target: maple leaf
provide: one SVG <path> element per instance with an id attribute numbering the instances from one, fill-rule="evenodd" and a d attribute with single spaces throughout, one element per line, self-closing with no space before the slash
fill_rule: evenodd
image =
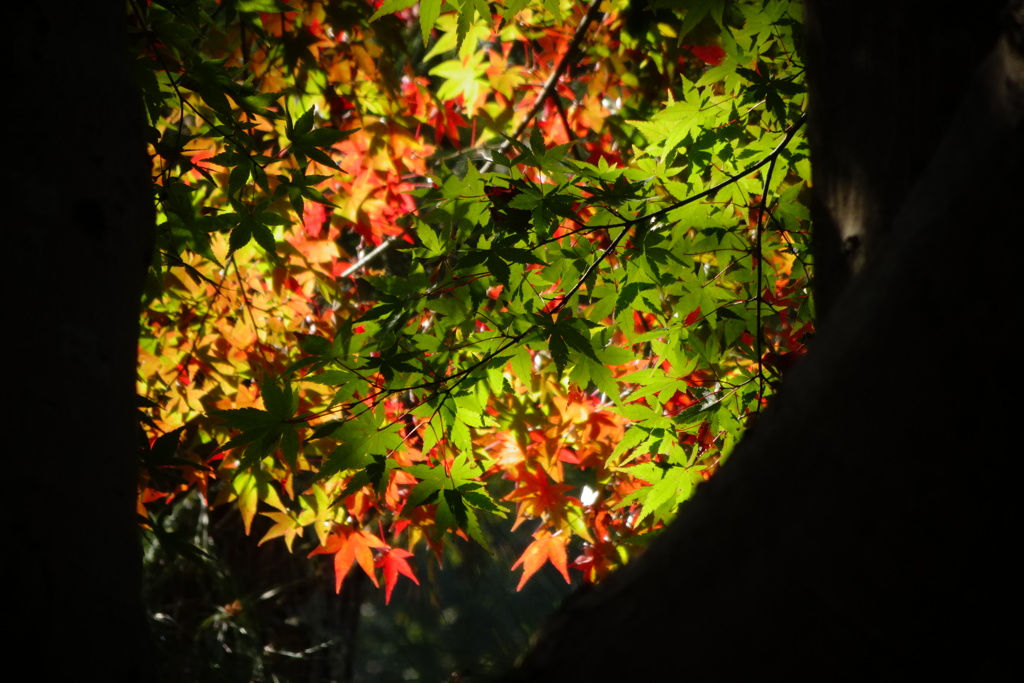
<path id="1" fill-rule="evenodd" d="M 628 62 L 635 48 L 602 31 L 570 51 L 580 16 L 543 0 L 544 12 L 519 16 L 527 0 L 504 2 L 500 21 L 482 0 L 369 0 L 375 20 L 393 13 L 388 31 L 429 44 L 430 77 L 411 67 L 395 70 L 390 46 L 335 38 L 367 29 L 316 11 L 260 12 L 266 30 L 245 53 L 261 79 L 237 82 L 233 42 L 190 46 L 189 50 L 215 50 L 199 62 L 171 41 L 145 36 L 147 62 L 159 73 L 171 65 L 196 98 L 229 123 L 233 114 L 251 135 L 227 137 L 176 108 L 155 85 L 146 98 L 159 139 L 151 142 L 160 202 L 164 293 L 147 305 L 139 365 L 152 435 L 189 428 L 190 439 L 166 441 L 169 453 L 216 441 L 219 480 L 180 459 L 147 464 L 140 485 L 140 512 L 173 504 L 194 485 L 238 506 L 247 534 L 258 514 L 272 520 L 262 540 L 317 536 L 317 554 L 334 554 L 337 591 L 356 562 L 372 579 L 381 567 L 388 602 L 401 573 L 417 583 L 409 558 L 424 544 L 440 557 L 447 536 L 471 537 L 487 548 L 485 518 L 507 514 L 500 496 L 517 506 L 515 527 L 528 518 L 543 521 L 516 566 L 525 566 L 520 587 L 549 559 L 568 580 L 563 554 L 574 536 L 587 543 L 573 566 L 594 582 L 636 551 L 631 539 L 668 519 L 698 481 L 709 476 L 771 390 L 765 374 L 781 373 L 804 352 L 800 337 L 810 332 L 806 251 L 806 153 L 791 145 L 778 175 L 751 174 L 788 145 L 761 122 L 761 99 L 775 120 L 802 110 L 800 65 L 789 62 L 788 23 L 775 24 L 789 0 L 766 12 L 739 2 L 734 20 L 744 19 L 743 46 L 722 26 L 720 0 L 697 0 L 656 61 L 686 67 L 688 78 L 666 80 L 647 69 L 642 88 Z M 292 115 L 282 98 L 308 70 L 320 95 Z M 449 165 L 434 148 L 494 142 L 506 140 L 490 151 Z M 188 19 L 145 2 L 157 22 L 138 16 L 137 26 L 169 26 Z M 282 47 L 303 69 L 265 70 Z M 605 120 L 645 111 L 624 133 L 609 130 Z M 214 19 L 218 34 L 243 35 L 223 12 Z M 213 406 L 224 420 L 191 424 L 193 413 Z M 729 392 L 727 383 L 757 380 L 757 392 Z M 388 530 L 366 527 L 367 519 L 393 519 Z M 223 286 L 228 254 L 237 285 Z M 593 483 L 588 496 L 573 497 L 581 480 Z M 290 359 L 296 341 L 307 358 Z M 749 255 L 750 235 L 764 244 Z"/>
<path id="2" fill-rule="evenodd" d="M 388 546 L 376 536 L 364 530 L 358 529 L 348 525 L 339 525 L 329 537 L 324 545 L 315 549 L 310 553 L 310 557 L 316 554 L 335 554 L 334 562 L 336 583 L 336 592 L 339 593 L 343 582 L 353 564 L 357 562 L 375 585 L 379 586 L 374 570 L 373 548 L 384 548 Z"/>
<path id="3" fill-rule="evenodd" d="M 446 137 L 456 149 L 460 148 L 460 129 L 467 126 L 467 122 L 451 101 L 440 104 L 431 120 L 435 128 L 435 144 L 440 147 Z"/>
<path id="4" fill-rule="evenodd" d="M 304 231 L 308 237 L 313 238 L 319 237 L 328 218 L 324 205 L 316 202 L 311 202 L 303 206 L 303 215 L 302 219 Z"/>
<path id="5" fill-rule="evenodd" d="M 502 499 L 518 503 L 517 516 L 513 529 L 517 528 L 525 519 L 542 517 L 546 514 L 553 519 L 562 519 L 564 512 L 564 507 L 569 499 L 565 495 L 574 486 L 553 482 L 544 471 L 525 469 L 516 479 L 516 488 Z"/>
<path id="6" fill-rule="evenodd" d="M 568 583 L 570 583 L 567 566 L 567 556 L 566 547 L 568 543 L 569 537 L 559 533 L 553 534 L 547 530 L 541 530 L 534 534 L 535 539 L 527 548 L 513 566 L 513 570 L 523 564 L 524 572 L 517 587 L 517 592 L 521 590 L 530 577 L 548 560 L 559 571 Z"/>
<path id="7" fill-rule="evenodd" d="M 467 113 L 470 117 L 475 116 L 477 108 L 481 105 L 484 85 L 488 85 L 486 74 L 487 65 L 483 64 L 484 54 L 480 52 L 475 52 L 465 59 L 445 61 L 429 70 L 430 75 L 442 78 L 445 82 L 438 88 L 437 97 L 442 100 L 452 100 L 461 94 L 466 105 Z"/>
<path id="8" fill-rule="evenodd" d="M 724 49 L 716 45 L 708 45 L 704 46 L 696 45 L 684 45 L 680 46 L 688 50 L 695 56 L 706 64 L 712 66 L 719 66 L 724 60 L 726 55 Z"/>
<path id="9" fill-rule="evenodd" d="M 250 533 L 252 521 L 255 516 L 259 500 L 263 499 L 278 509 L 285 509 L 276 492 L 269 482 L 269 476 L 261 471 L 249 471 L 243 470 L 236 473 L 231 483 L 232 491 L 237 497 L 237 503 L 244 525 L 246 535 Z"/>
<path id="10" fill-rule="evenodd" d="M 261 545 L 267 541 L 279 537 L 283 537 L 290 552 L 295 537 L 303 535 L 304 528 L 303 523 L 296 519 L 291 514 L 283 512 L 265 512 L 260 514 L 262 514 L 272 519 L 275 523 L 267 532 L 257 545 Z"/>
<path id="11" fill-rule="evenodd" d="M 375 562 L 375 567 L 382 567 L 385 581 L 385 603 L 389 604 L 391 596 L 400 572 L 419 586 L 419 582 L 406 558 L 412 557 L 413 553 L 400 548 L 391 548 L 380 554 Z"/>
<path id="12" fill-rule="evenodd" d="M 617 551 L 615 545 L 606 541 L 602 541 L 595 544 L 587 544 L 584 548 L 582 554 L 574 560 L 571 566 L 583 572 L 585 581 L 589 583 L 595 583 L 603 578 L 614 568 L 617 557 Z"/>
<path id="13" fill-rule="evenodd" d="M 689 326 L 693 324 L 700 318 L 701 314 L 701 307 L 699 306 L 689 313 L 684 320 L 684 326 Z"/>

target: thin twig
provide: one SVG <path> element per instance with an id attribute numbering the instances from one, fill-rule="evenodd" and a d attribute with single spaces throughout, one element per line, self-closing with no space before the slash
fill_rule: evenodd
<path id="1" fill-rule="evenodd" d="M 609 224 L 595 227 L 595 229 L 608 229 L 618 227 L 630 227 L 641 220 L 651 220 L 660 218 L 677 209 L 716 193 L 731 184 L 745 177 L 769 163 L 774 163 L 775 158 L 786 148 L 796 133 L 806 121 L 806 114 L 799 119 L 786 130 L 786 136 L 769 154 L 756 163 L 722 181 L 714 186 L 699 193 L 686 198 L 645 216 L 633 219 L 629 219 L 621 223 Z"/>
<path id="2" fill-rule="evenodd" d="M 765 176 L 757 223 L 755 244 L 757 293 L 756 298 L 756 323 L 757 329 L 755 338 L 757 363 L 760 393 L 760 398 L 764 398 L 764 385 L 765 381 L 762 357 L 764 341 L 764 332 L 762 320 L 762 305 L 765 299 L 762 292 L 763 260 L 762 245 L 765 213 L 768 209 L 767 198 L 771 179 L 778 156 L 773 154 L 767 170 Z M 756 411 L 760 412 L 761 403 L 759 399 Z"/>
<path id="3" fill-rule="evenodd" d="M 359 270 L 369 262 L 390 247 L 397 239 L 390 237 L 368 253 L 363 255 L 356 263 L 352 265 L 341 274 L 340 278 L 348 277 Z"/>
<path id="4" fill-rule="evenodd" d="M 546 99 L 553 94 L 554 87 L 562 76 L 576 59 L 580 43 L 590 25 L 599 13 L 602 0 L 593 0 L 583 17 L 575 32 L 565 53 L 542 87 L 533 105 L 527 114 L 514 131 L 496 150 L 500 153 L 506 151 L 511 144 L 511 140 L 517 140 L 523 134 L 527 127 L 538 114 Z M 492 159 L 483 166 L 480 173 L 486 173 L 494 164 Z"/>
<path id="5" fill-rule="evenodd" d="M 615 227 L 622 227 L 621 231 L 590 266 L 553 311 L 552 316 L 562 309 L 573 295 L 581 288 L 587 279 L 618 245 L 626 234 L 641 221 L 652 221 L 663 216 L 676 209 L 715 193 L 732 183 L 748 175 L 766 164 L 771 164 L 770 169 L 774 167 L 775 160 L 792 139 L 796 132 L 804 123 L 807 116 L 803 116 L 789 128 L 785 137 L 768 156 L 743 171 L 708 189 L 651 214 L 627 220 L 619 224 L 599 226 L 604 229 Z"/>
<path id="6" fill-rule="evenodd" d="M 771 164 L 768 175 L 769 179 L 777 157 L 786 147 L 807 119 L 803 116 L 787 129 L 784 139 L 764 158 L 743 171 L 708 189 L 651 214 L 626 220 L 618 224 L 601 226 L 597 229 L 621 227 L 621 231 L 601 253 L 549 314 L 553 320 L 606 258 L 613 252 L 633 227 L 642 221 L 650 221 L 664 216 L 673 210 L 712 194 L 767 164 Z M 400 392 L 421 389 L 432 389 L 443 395 L 428 421 L 438 414 L 441 406 L 471 374 L 508 350 L 520 344 L 530 335 L 537 332 L 536 326 L 508 338 L 508 341 L 483 358 L 452 374 L 396 390 L 382 389 L 371 395 L 377 405 L 382 396 L 386 397 Z M 346 274 L 362 265 L 390 242 L 385 242 L 373 252 L 363 257 L 360 262 L 349 269 Z M 750 378 L 718 400 L 723 400 L 737 391 L 741 387 L 758 378 Z M 381 428 L 385 429 L 404 419 L 404 415 Z M 365 398 L 348 404 L 353 407 L 368 400 Z M 330 411 L 316 415 L 323 416 Z"/>
<path id="7" fill-rule="evenodd" d="M 590 25 L 599 13 L 602 0 L 593 0 L 583 17 L 575 32 L 565 53 L 541 89 L 533 105 L 527 114 L 510 136 L 499 146 L 497 151 L 502 154 L 511 144 L 511 140 L 517 140 L 536 116 L 546 99 L 553 94 L 554 86 L 576 58 L 581 41 Z M 341 278 L 347 277 L 355 273 L 371 260 L 391 246 L 395 242 L 395 238 L 389 238 L 342 273 Z M 488 160 L 481 169 L 481 173 L 487 173 L 494 165 L 493 160 Z"/>
<path id="8" fill-rule="evenodd" d="M 258 330 L 260 329 L 257 323 L 252 309 L 252 305 L 246 290 L 246 283 L 241 273 L 240 269 L 234 256 L 234 251 L 228 257 L 228 261 L 234 269 L 239 286 L 239 294 L 242 296 L 244 307 L 249 316 L 256 341 L 255 347 L 263 360 L 266 368 L 270 368 L 271 364 L 265 353 L 262 342 L 259 338 Z"/>

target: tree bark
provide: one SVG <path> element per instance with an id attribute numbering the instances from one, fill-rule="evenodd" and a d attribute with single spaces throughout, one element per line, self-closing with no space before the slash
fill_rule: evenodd
<path id="1" fill-rule="evenodd" d="M 852 277 L 876 256 L 891 230 L 894 215 L 930 159 L 936 143 L 948 128 L 964 87 L 998 36 L 999 24 L 995 19 L 1005 0 L 981 0 L 962 13 L 936 12 L 933 4 L 922 0 L 906 0 L 897 4 L 883 0 L 854 3 L 806 2 L 806 51 L 810 104 L 809 134 L 815 187 L 813 207 L 816 309 L 820 320 L 826 318 Z"/>
<path id="2" fill-rule="evenodd" d="M 135 372 L 140 294 L 149 262 L 154 218 L 141 104 L 128 75 L 122 2 L 29 2 L 7 7 L 6 65 L 14 83 L 8 83 L 8 173 L 5 224 L 8 229 L 8 296 L 16 306 L 7 328 L 13 340 L 13 378 L 8 388 L 8 410 L 14 410 L 14 446 L 8 453 L 7 525 L 14 537 L 6 554 L 17 580 L 9 585 L 20 608 L 10 621 L 15 637 L 7 649 L 44 680 L 77 680 L 86 674 L 108 681 L 151 681 L 145 619 L 140 596 L 141 559 L 135 510 L 138 447 L 135 396 Z"/>
<path id="3" fill-rule="evenodd" d="M 810 50 L 812 90 L 821 96 L 810 124 L 817 205 L 831 213 L 819 230 L 859 224 L 870 238 L 861 264 L 846 268 L 814 347 L 722 470 L 681 508 L 678 518 L 637 562 L 562 607 L 508 681 L 731 680 L 992 680 L 1015 663 L 1007 626 L 1019 604 L 1013 587 L 1019 578 L 1011 546 L 1019 511 L 1001 434 L 1018 419 L 1010 393 L 1020 373 L 1006 357 L 1016 330 L 1020 222 L 1015 203 L 1024 184 L 1024 10 L 1017 0 L 1005 15 L 985 8 L 970 20 L 913 2 L 841 15 L 843 3 L 812 2 L 809 14 L 819 47 Z M 940 18 L 946 41 L 958 26 L 990 25 L 988 45 L 962 52 L 931 34 Z M 916 59 L 902 59 L 870 49 L 878 20 Z M 924 72 L 967 58 L 972 77 L 948 82 Z M 923 92 L 942 112 L 893 92 L 939 81 L 940 92 Z M 831 44 L 866 69 L 852 70 L 827 54 Z M 837 115 L 836 88 L 856 94 Z M 871 81 L 884 67 L 894 71 L 875 91 Z M 896 133 L 888 141 L 874 137 L 888 126 Z M 828 277 L 829 262 L 819 263 L 818 278 Z"/>

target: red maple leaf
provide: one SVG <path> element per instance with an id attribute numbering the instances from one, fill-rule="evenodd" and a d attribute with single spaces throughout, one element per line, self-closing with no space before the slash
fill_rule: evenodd
<path id="1" fill-rule="evenodd" d="M 383 568 L 386 594 L 385 603 L 389 604 L 393 589 L 397 581 L 399 573 L 403 574 L 419 586 L 419 582 L 408 563 L 407 558 L 412 557 L 413 553 L 400 548 L 391 548 L 381 553 L 375 562 L 375 566 Z"/>
<path id="2" fill-rule="evenodd" d="M 574 560 L 571 566 L 583 572 L 585 581 L 589 583 L 595 583 L 602 579 L 614 568 L 617 557 L 617 551 L 614 544 L 606 541 L 601 541 L 596 544 L 586 544 L 581 555 Z"/>
<path id="3" fill-rule="evenodd" d="M 303 212 L 303 228 L 307 236 L 314 239 L 318 238 L 329 218 L 324 205 L 312 201 L 304 203 Z"/>
<path id="4" fill-rule="evenodd" d="M 515 476 L 516 488 L 504 497 L 504 500 L 518 503 L 517 518 L 512 529 L 516 528 L 527 519 L 548 516 L 552 519 L 558 520 L 563 517 L 565 505 L 571 500 L 565 494 L 573 489 L 573 486 L 552 481 L 545 471 L 538 469 L 523 469 Z"/>
<path id="5" fill-rule="evenodd" d="M 684 48 L 689 50 L 692 54 L 705 63 L 711 66 L 715 66 L 720 65 L 726 56 L 724 49 L 719 46 L 713 45 L 702 46 L 688 45 L 683 45 Z"/>
<path id="6" fill-rule="evenodd" d="M 689 326 L 693 324 L 700 318 L 701 314 L 701 307 L 699 306 L 689 313 L 684 320 L 684 326 Z"/>
<path id="7" fill-rule="evenodd" d="M 466 120 L 456 108 L 455 102 L 449 101 L 438 107 L 431 121 L 435 129 L 435 142 L 439 147 L 446 137 L 456 149 L 461 148 L 460 137 L 461 129 L 468 125 Z"/>

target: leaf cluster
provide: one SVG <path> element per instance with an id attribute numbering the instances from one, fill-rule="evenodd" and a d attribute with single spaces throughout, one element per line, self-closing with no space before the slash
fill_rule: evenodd
<path id="1" fill-rule="evenodd" d="M 509 514 L 534 528 L 521 557 L 522 585 L 548 561 L 567 579 L 572 568 L 593 582 L 640 551 L 702 480 L 712 475 L 803 348 L 812 327 L 805 193 L 808 175 L 797 4 L 780 0 L 690 3 L 659 12 L 642 33 L 621 32 L 627 3 L 515 2 L 385 2 L 374 12 L 314 0 L 308 3 L 154 3 L 133 7 L 137 63 L 150 117 L 161 254 L 143 316 L 140 385 L 153 404 L 151 438 L 186 427 L 180 449 L 213 468 L 203 478 L 215 502 L 236 504 L 248 526 L 257 514 L 275 521 L 263 540 L 284 538 L 289 548 L 311 528 L 312 554 L 333 554 L 338 586 L 356 563 L 374 580 L 381 568 L 389 600 L 399 575 L 416 578 L 404 559 L 423 546 L 439 554 L 458 537 L 489 547 L 485 520 Z M 150 475 L 141 488 L 143 511 L 173 502 L 197 477 L 162 491 Z"/>

